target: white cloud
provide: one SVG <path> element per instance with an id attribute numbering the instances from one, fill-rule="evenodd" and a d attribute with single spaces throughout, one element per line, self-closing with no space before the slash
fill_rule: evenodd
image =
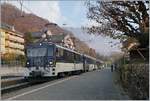
<path id="1" fill-rule="evenodd" d="M 58 1 L 51 1 L 51 3 L 53 3 L 52 7 L 51 5 L 49 9 L 50 13 L 49 18 L 50 19 L 55 22 L 57 22 L 60 18 L 61 20 L 62 15 L 60 11 L 60 9 Z"/>
<path id="2" fill-rule="evenodd" d="M 51 22 L 56 22 L 54 23 L 59 22 L 57 21 L 61 18 L 61 14 L 59 5 L 59 1 L 29 1 L 32 2 L 28 5 L 27 5 L 33 12 L 39 16 L 47 19 Z"/>

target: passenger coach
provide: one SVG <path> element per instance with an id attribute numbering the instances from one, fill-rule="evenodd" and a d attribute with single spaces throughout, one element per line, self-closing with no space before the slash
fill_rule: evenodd
<path id="1" fill-rule="evenodd" d="M 28 69 L 28 71 L 26 73 L 26 77 L 46 77 L 61 76 L 68 75 L 73 73 L 74 74 L 78 74 L 82 72 L 89 71 L 96 69 L 97 65 L 96 64 L 96 58 L 91 57 L 86 55 L 81 54 L 75 51 L 69 49 L 52 43 L 47 42 L 43 42 L 41 43 L 35 43 L 31 45 L 27 46 L 26 54 L 27 56 L 27 61 L 26 66 Z"/>

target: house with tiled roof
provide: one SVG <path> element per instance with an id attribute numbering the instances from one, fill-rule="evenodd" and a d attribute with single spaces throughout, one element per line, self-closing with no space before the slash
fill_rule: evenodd
<path id="1" fill-rule="evenodd" d="M 71 49 L 75 49 L 74 39 L 75 38 L 70 35 L 65 33 L 62 33 L 54 34 L 49 30 L 45 31 L 33 32 L 32 35 L 36 40 L 37 41 L 41 42 L 46 41 L 50 42 L 63 46 Z"/>

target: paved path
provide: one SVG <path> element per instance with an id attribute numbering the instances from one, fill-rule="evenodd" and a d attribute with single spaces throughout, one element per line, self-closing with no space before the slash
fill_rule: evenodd
<path id="1" fill-rule="evenodd" d="M 62 79 L 64 80 L 59 80 L 55 82 L 49 82 L 37 87 L 33 87 L 27 90 L 23 89 L 25 90 L 20 91 L 11 97 L 10 98 L 10 99 L 21 100 L 115 100 L 120 99 L 124 100 L 129 98 L 128 97 L 120 88 L 120 86 L 116 85 L 116 83 L 114 81 L 113 75 L 110 69 L 105 69 L 101 70 L 91 72 L 85 73 L 84 73 L 78 76 L 73 76 L 68 78 Z"/>

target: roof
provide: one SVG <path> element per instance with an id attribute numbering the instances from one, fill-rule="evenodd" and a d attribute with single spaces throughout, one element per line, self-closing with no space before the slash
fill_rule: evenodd
<path id="1" fill-rule="evenodd" d="M 86 54 L 83 55 L 87 58 L 89 58 L 95 60 L 96 60 L 96 58 L 88 55 Z"/>
<path id="2" fill-rule="evenodd" d="M 61 35 L 54 35 L 48 36 L 48 41 L 55 42 L 63 42 L 61 41 L 65 39 L 63 38 L 67 35 L 63 34 Z"/>
<path id="3" fill-rule="evenodd" d="M 32 36 L 35 37 L 39 38 L 42 37 L 42 34 L 45 34 L 39 31 L 37 32 L 32 32 Z"/>
<path id="4" fill-rule="evenodd" d="M 54 45 L 59 48 L 64 49 L 71 52 L 81 55 L 82 55 L 82 54 L 78 52 L 68 48 L 62 46 L 54 43 L 48 42 L 36 42 L 38 43 L 33 43 L 27 46 L 27 48 L 33 47 L 31 48 L 36 47 L 40 47 L 42 45 L 43 46 Z"/>
<path id="5" fill-rule="evenodd" d="M 63 35 L 50 35 L 47 37 L 47 41 L 49 42 L 58 43 L 63 42 L 64 38 L 65 38 L 66 34 L 61 34 Z M 46 38 L 42 38 L 42 34 L 44 33 L 38 32 L 34 33 L 32 33 L 33 37 L 37 37 L 40 38 L 41 36 L 41 39 L 39 41 L 41 42 L 45 40 Z"/>
<path id="6" fill-rule="evenodd" d="M 68 34 L 62 33 L 58 33 L 56 34 L 52 33 L 52 35 L 49 35 L 48 38 L 53 41 L 59 41 L 64 39 L 64 37 Z M 38 38 L 42 38 L 42 35 L 45 34 L 43 31 L 39 31 L 35 32 L 32 32 L 32 36 Z"/>
<path id="7" fill-rule="evenodd" d="M 47 26 L 52 25 L 57 26 L 57 24 L 55 23 L 48 23 L 44 25 Z"/>
<path id="8" fill-rule="evenodd" d="M 48 42 L 38 42 L 36 43 L 30 44 L 30 45 L 26 47 L 30 48 L 29 47 L 39 46 L 40 44 L 45 46 L 48 45 L 54 45 L 59 48 L 64 49 L 71 52 L 75 53 L 79 55 L 83 55 L 87 58 L 89 58 L 96 61 L 96 62 L 105 63 L 99 59 L 93 57 L 82 53 L 76 51 L 62 46 L 54 43 Z"/>
<path id="9" fill-rule="evenodd" d="M 13 32 L 19 35 L 23 35 L 24 34 L 18 31 L 14 30 L 13 31 L 14 26 L 8 25 L 10 24 L 2 23 L 1 24 L 0 28 Z"/>
<path id="10" fill-rule="evenodd" d="M 1 23 L 1 28 L 5 29 L 10 30 L 14 27 L 5 23 Z"/>
<path id="11" fill-rule="evenodd" d="M 83 55 L 83 54 L 73 50 L 62 46 L 60 45 L 55 44 L 56 46 L 57 47 L 70 51 L 79 55 Z"/>

